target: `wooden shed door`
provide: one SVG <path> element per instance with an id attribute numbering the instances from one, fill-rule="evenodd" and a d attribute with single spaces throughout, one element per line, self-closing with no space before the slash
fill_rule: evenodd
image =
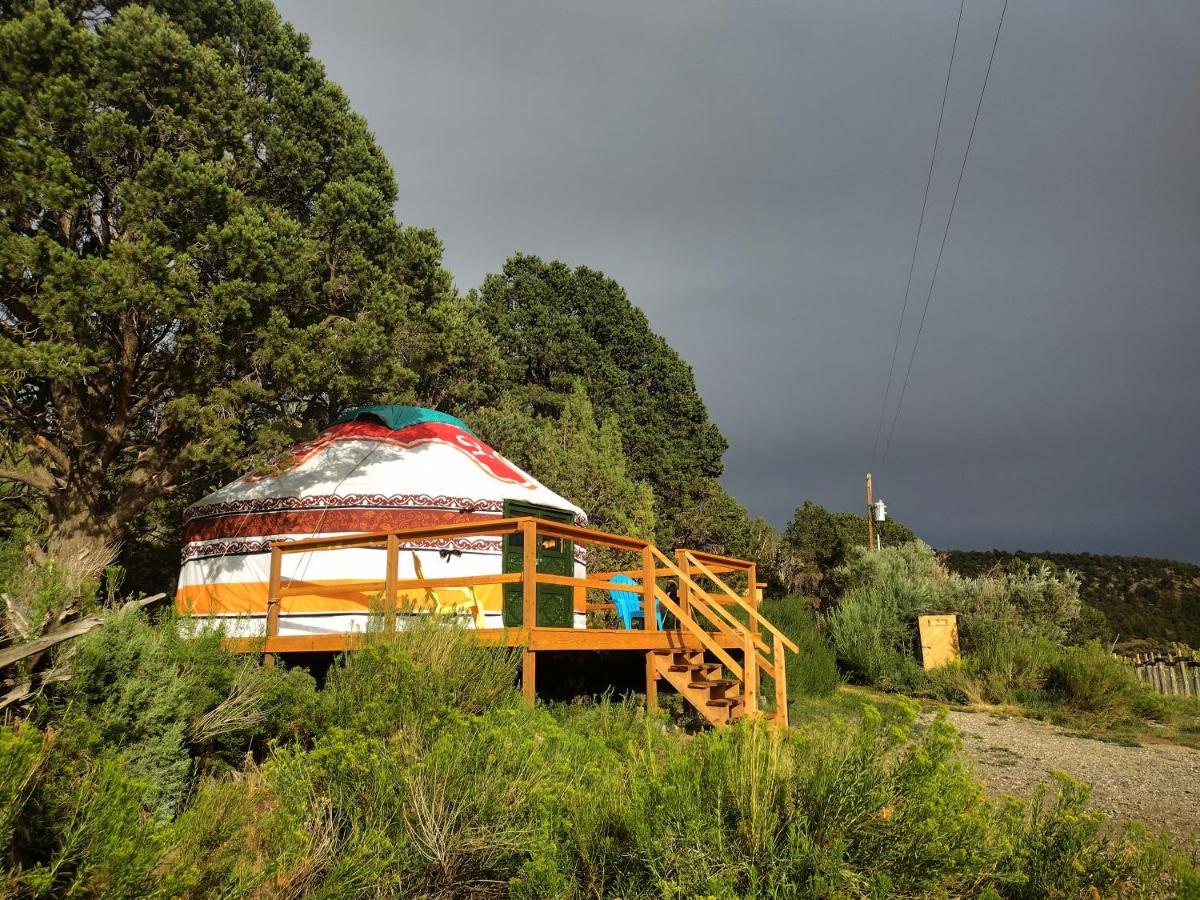
<path id="1" fill-rule="evenodd" d="M 538 584 L 536 623 L 537 627 L 572 627 L 574 623 L 572 588 L 567 586 Z M 571 577 L 574 569 L 573 542 L 546 535 L 539 535 L 537 553 L 537 571 Z M 509 500 L 505 500 L 503 510 L 504 518 L 531 516 L 573 525 L 574 515 L 568 511 Z M 523 623 L 523 589 L 520 583 L 503 585 L 503 619 L 505 627 L 520 627 Z M 504 535 L 502 547 L 504 573 L 522 572 L 523 568 L 523 534 Z"/>

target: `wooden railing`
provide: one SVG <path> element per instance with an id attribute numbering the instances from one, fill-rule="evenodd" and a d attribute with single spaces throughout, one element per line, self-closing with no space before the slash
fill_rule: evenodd
<path id="1" fill-rule="evenodd" d="M 504 633 L 525 644 L 523 671 L 526 693 L 531 699 L 537 658 L 529 646 L 537 632 L 565 632 L 536 626 L 538 584 L 571 586 L 576 607 L 594 611 L 613 607 L 609 602 L 588 603 L 587 591 L 626 590 L 642 594 L 645 632 L 658 632 L 655 602 L 671 613 L 678 625 L 677 632 L 688 635 L 742 683 L 747 714 L 759 714 L 760 679 L 765 675 L 774 679 L 775 719 L 787 723 L 786 652 L 799 649 L 758 611 L 758 587 L 754 563 L 694 550 L 677 550 L 673 561 L 649 541 L 542 519 L 522 517 L 442 525 L 396 531 L 282 541 L 272 544 L 266 622 L 266 646 L 278 645 L 280 615 L 284 599 L 290 595 L 339 592 L 374 593 L 381 596 L 384 632 L 395 632 L 400 595 L 416 592 L 489 585 L 522 584 L 523 624 Z M 430 578 L 399 578 L 400 547 L 460 537 L 500 536 L 522 534 L 522 572 Z M 385 550 L 385 577 L 380 581 L 355 581 L 352 587 L 330 588 L 282 577 L 284 555 L 349 549 L 353 547 Z M 591 574 L 585 578 L 537 572 L 538 537 L 550 537 L 635 554 L 639 564 L 619 571 L 638 583 L 616 586 L 610 580 L 618 571 Z M 719 576 L 744 573 L 748 587 L 744 597 Z M 575 649 L 589 649 L 587 635 L 612 634 L 612 630 L 581 629 Z M 675 596 L 658 584 L 660 578 L 678 583 Z M 746 623 L 730 611 L 735 607 L 746 611 Z M 701 578 L 714 583 L 715 591 L 702 585 Z M 274 653 L 267 652 L 266 665 L 273 665 Z M 741 650 L 740 662 L 729 650 Z"/>

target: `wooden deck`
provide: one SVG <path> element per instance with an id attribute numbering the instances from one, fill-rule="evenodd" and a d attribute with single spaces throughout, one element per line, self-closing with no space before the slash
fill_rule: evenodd
<path id="1" fill-rule="evenodd" d="M 276 654 L 349 651 L 362 644 L 362 634 L 291 636 L 278 634 L 281 607 L 292 589 L 281 576 L 283 555 L 360 548 L 386 549 L 384 579 L 356 585 L 356 590 L 377 591 L 381 595 L 384 636 L 397 630 L 397 601 L 402 593 L 424 592 L 437 610 L 436 590 L 495 584 L 521 584 L 523 622 L 536 622 L 538 584 L 572 587 L 575 608 L 594 612 L 614 608 L 606 601 L 613 577 L 621 573 L 637 582 L 620 588 L 642 596 L 642 610 L 665 609 L 676 627 L 660 629 L 655 615 L 647 612 L 643 630 L 600 628 L 480 628 L 475 633 L 481 643 L 523 648 L 522 683 L 527 700 L 535 698 L 537 653 L 547 651 L 631 651 L 645 654 L 647 705 L 654 709 L 660 681 L 669 682 L 716 727 L 741 717 L 764 715 L 759 691 L 764 674 L 774 680 L 770 716 L 777 724 L 787 724 L 786 653 L 799 649 L 759 612 L 759 586 L 754 562 L 694 550 L 678 549 L 672 559 L 648 541 L 535 518 L 523 517 L 385 532 L 279 542 L 272 549 L 265 637 L 228 639 L 228 645 L 237 651 L 264 653 L 266 665 L 272 665 Z M 399 579 L 400 546 L 452 537 L 493 536 L 522 534 L 522 572 L 440 578 Z M 632 557 L 629 568 L 574 577 L 536 571 L 538 538 L 572 541 L 583 546 L 600 546 Z M 300 588 L 311 593 L 311 583 Z"/>
<path id="2" fill-rule="evenodd" d="M 580 628 L 541 628 L 530 629 L 476 629 L 472 633 L 482 644 L 496 646 L 525 647 L 533 651 L 642 651 L 674 649 L 705 650 L 704 646 L 698 638 L 683 631 L 672 629 L 643 631 L 639 630 Z M 323 653 L 353 650 L 363 640 L 359 634 L 332 634 L 328 635 L 288 635 L 263 638 L 236 638 L 226 642 L 235 651 L 274 654 L 316 652 Z M 720 634 L 712 634 L 712 641 L 724 649 L 740 651 L 744 646 L 738 638 Z"/>

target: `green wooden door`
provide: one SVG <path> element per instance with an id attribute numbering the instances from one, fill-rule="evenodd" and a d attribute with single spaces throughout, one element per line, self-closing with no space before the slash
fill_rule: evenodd
<path id="1" fill-rule="evenodd" d="M 539 584 L 537 590 L 536 625 L 540 627 L 573 627 L 573 589 L 567 586 Z M 574 567 L 573 542 L 548 535 L 539 535 L 536 560 L 538 572 L 567 576 L 573 575 Z M 505 518 L 530 516 L 573 525 L 574 517 L 571 512 L 507 499 L 504 503 L 503 514 Z M 523 585 L 518 583 L 503 585 L 503 619 L 505 627 L 520 627 L 523 623 Z M 523 534 L 504 535 L 502 547 L 504 573 L 522 572 L 523 568 Z"/>

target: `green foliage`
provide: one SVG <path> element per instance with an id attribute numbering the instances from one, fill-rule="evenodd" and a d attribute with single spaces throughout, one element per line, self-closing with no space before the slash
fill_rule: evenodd
<path id="1" fill-rule="evenodd" d="M 867 524 L 865 516 L 849 512 L 834 513 L 808 499 L 796 509 L 779 542 L 777 567 L 784 589 L 790 592 L 805 592 L 816 596 L 828 605 L 840 595 L 845 586 L 838 576 L 838 569 L 850 559 L 852 548 L 866 546 Z M 901 524 L 890 519 L 876 526 L 883 544 L 889 547 L 917 540 L 915 534 Z"/>
<path id="2" fill-rule="evenodd" d="M 1059 571 L 1070 570 L 1079 578 L 1083 620 L 1072 637 L 1077 644 L 1093 638 L 1108 644 L 1119 637 L 1122 642 L 1141 639 L 1158 643 L 1180 642 L 1200 647 L 1200 566 L 1178 561 L 1108 555 L 990 551 L 950 551 L 946 552 L 947 564 L 954 571 L 969 577 L 1008 565 L 1011 560 L 1050 565 Z"/>
<path id="3" fill-rule="evenodd" d="M 808 697 L 822 697 L 831 694 L 841 683 L 835 655 L 820 627 L 819 623 L 810 606 L 803 598 L 791 597 L 782 599 L 766 601 L 761 608 L 762 613 L 800 648 L 796 654 L 789 654 L 787 662 L 787 677 L 788 697 L 795 704 Z M 770 694 L 770 688 L 764 688 L 764 693 Z"/>
<path id="4" fill-rule="evenodd" d="M 911 689 L 920 679 L 915 649 L 915 617 L 920 613 L 945 610 L 945 600 L 951 594 L 949 578 L 930 549 L 921 542 L 908 542 L 876 552 L 857 548 L 837 573 L 847 587 L 842 599 L 826 618 L 832 643 L 840 660 L 854 679 L 895 690 Z"/>
<path id="5" fill-rule="evenodd" d="M 495 407 L 479 411 L 470 418 L 474 427 L 486 440 L 504 448 L 505 455 L 524 468 L 536 473 L 539 480 L 555 491 L 586 508 L 592 528 L 653 539 L 655 526 L 654 495 L 649 485 L 630 476 L 616 417 L 611 413 L 598 422 L 594 408 L 579 380 L 572 389 L 564 398 L 561 413 L 555 418 L 534 418 L 510 396 Z"/>
<path id="6" fill-rule="evenodd" d="M 102 627 L 85 654 L 92 673 L 131 705 L 110 704 L 83 687 L 67 688 L 38 712 L 45 730 L 27 724 L 0 728 L 0 808 L 11 827 L 0 833 L 5 893 L 26 896 L 399 896 L 848 897 L 977 895 L 1007 897 L 1152 894 L 1195 878 L 1187 864 L 1138 831 L 1119 831 L 1082 808 L 1083 792 L 1069 781 L 1028 807 L 1018 801 L 990 801 L 968 770 L 955 731 L 942 720 L 914 729 L 915 706 L 901 701 L 887 719 L 869 705 L 855 724 L 837 720 L 783 735 L 758 722 L 685 737 L 628 702 L 532 708 L 516 700 L 514 655 L 481 648 L 458 630 L 432 621 L 388 638 L 378 635 L 335 667 L 322 690 L 291 696 L 285 705 L 302 723 L 282 715 L 270 695 L 257 695 L 257 756 L 231 758 L 218 740 L 191 749 L 199 776 L 171 813 L 155 802 L 175 774 L 127 752 L 151 735 L 168 733 L 171 714 L 187 734 L 244 667 L 204 636 L 189 650 L 172 621 L 155 628 L 121 618 Z M 790 633 L 816 635 L 807 612 L 794 602 L 779 609 Z M 131 701 L 138 696 L 166 715 L 142 716 Z M 114 720 L 118 708 L 133 720 L 124 727 Z"/>
<path id="7" fill-rule="evenodd" d="M 135 897 L 148 895 L 154 882 L 153 867 L 159 857 L 167 827 L 145 814 L 144 797 L 155 790 L 145 775 L 135 776 L 136 768 L 114 756 L 105 754 L 88 765 L 81 775 L 58 770 L 43 792 L 44 811 L 50 834 L 42 836 L 45 859 L 10 878 L 20 893 L 38 897 L 70 898 L 104 896 Z"/>
<path id="8" fill-rule="evenodd" d="M 986 631 L 999 629 L 1016 630 L 1043 636 L 1061 643 L 1071 631 L 1080 614 L 1079 579 L 1070 570 L 1060 571 L 1043 562 L 1014 562 L 1003 568 L 998 568 L 974 578 L 951 577 L 955 595 L 950 606 L 962 615 L 967 631 L 963 638 L 968 644 L 986 642 Z"/>
<path id="9" fill-rule="evenodd" d="M 1082 647 L 1067 647 L 1051 669 L 1049 688 L 1068 707 L 1079 712 L 1111 719 L 1121 719 L 1131 714 L 1133 699 L 1140 689 L 1129 666 L 1096 641 L 1090 641 Z"/>
<path id="10" fill-rule="evenodd" d="M 457 364 L 487 338 L 474 308 L 455 299 L 435 235 L 394 221 L 395 179 L 364 122 L 308 52 L 308 41 L 282 22 L 269 1 L 127 4 L 40 2 L 11 3 L 0 27 L 0 224 L 0 434 L 10 466 L 2 474 L 42 496 L 57 534 L 115 544 L 148 505 L 202 476 L 202 483 L 251 456 L 270 454 L 357 401 L 409 400 L 420 390 L 449 403 L 477 399 L 495 371 L 495 353 L 482 352 L 477 370 Z"/>
<path id="11" fill-rule="evenodd" d="M 537 418 L 556 418 L 562 414 L 577 383 L 582 383 L 601 423 L 615 416 L 632 480 L 650 484 L 657 504 L 656 532 L 662 545 L 686 545 L 731 551 L 749 527 L 749 518 L 715 480 L 721 473 L 726 440 L 711 421 L 695 386 L 692 370 L 664 340 L 652 331 L 644 313 L 631 303 L 619 284 L 594 270 L 517 254 L 507 261 L 501 273 L 487 276 L 480 292 L 488 327 L 496 337 L 507 366 L 507 385 L 513 407 Z"/>
<path id="12" fill-rule="evenodd" d="M 409 740 L 420 742 L 444 718 L 460 713 L 475 714 L 496 706 L 509 706 L 517 701 L 516 678 L 521 652 L 510 648 L 480 649 L 468 633 L 426 615 L 414 620 L 394 639 L 370 634 L 363 649 L 343 656 L 332 667 L 308 725 L 316 735 L 331 725 L 378 737 L 405 733 Z M 386 683 L 393 686 L 385 692 L 378 688 Z"/>
<path id="13" fill-rule="evenodd" d="M 956 702 L 1036 707 L 1044 703 L 1044 690 L 1051 668 L 1062 652 L 1061 647 L 1044 637 L 1029 634 L 1013 629 L 997 629 L 988 632 L 985 638 L 962 660 L 926 674 L 930 690 L 936 695 Z"/>
<path id="14" fill-rule="evenodd" d="M 187 638 L 172 617 L 156 627 L 141 612 L 116 613 L 103 628 L 76 642 L 70 665 L 73 677 L 48 696 L 49 715 L 60 724 L 76 751 L 91 756 L 103 751 L 116 752 L 124 762 L 145 778 L 145 805 L 163 818 L 175 814 L 191 787 L 199 760 L 209 767 L 231 765 L 268 736 L 297 735 L 302 727 L 299 714 L 315 689 L 311 677 L 301 670 L 264 670 L 251 660 L 234 658 L 220 647 L 221 632 L 209 629 Z"/>
<path id="15" fill-rule="evenodd" d="M 23 725 L 12 728 L 0 730 L 0 846 L 10 846 L 21 810 L 27 801 L 30 788 L 51 749 L 51 739 L 32 726 Z"/>

